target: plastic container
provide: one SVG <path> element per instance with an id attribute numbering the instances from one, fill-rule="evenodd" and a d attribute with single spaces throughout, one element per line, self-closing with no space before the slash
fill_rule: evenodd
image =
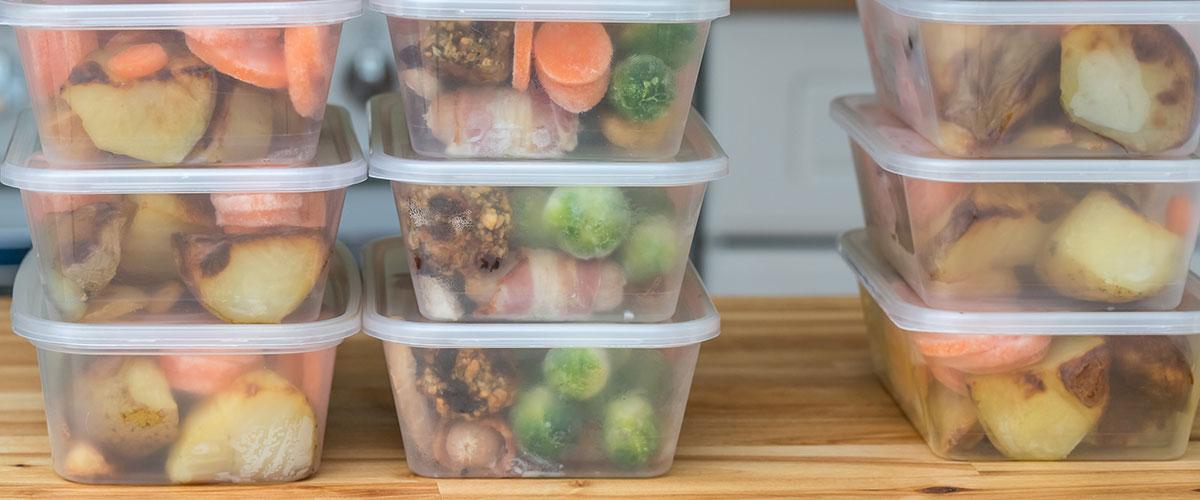
<path id="1" fill-rule="evenodd" d="M 321 303 L 328 260 L 337 234 L 346 188 L 365 179 L 367 166 L 344 109 L 331 107 L 316 158 L 306 167 L 262 169 L 228 168 L 188 168 L 59 170 L 50 167 L 42 156 L 34 125 L 26 116 L 19 126 L 0 176 L 0 182 L 20 189 L 28 218 L 34 251 L 40 259 L 43 282 L 61 320 L 81 322 L 154 322 L 158 316 L 208 311 L 214 316 L 232 323 L 312 322 Z"/>
<path id="2" fill-rule="evenodd" d="M 408 466 L 416 474 L 431 477 L 648 477 L 662 475 L 671 467 L 701 343 L 719 335 L 720 318 L 690 265 L 675 317 L 658 324 L 463 324 L 430 322 L 419 314 L 410 280 L 404 275 L 406 259 L 394 250 L 402 245 L 396 238 L 375 241 L 365 248 L 364 271 L 367 293 L 363 331 L 383 340 Z"/>
<path id="3" fill-rule="evenodd" d="M 296 481 L 314 474 L 319 467 L 336 350 L 342 340 L 360 331 L 362 286 L 353 256 L 342 246 L 338 246 L 320 315 L 314 322 L 289 325 L 235 325 L 189 322 L 183 317 L 157 324 L 132 323 L 103 325 L 66 323 L 54 319 L 54 307 L 41 293 L 36 259 L 30 256 L 19 270 L 12 308 L 12 330 L 36 345 L 54 470 L 64 479 L 86 483 L 153 484 L 214 483 L 264 483 Z"/>
<path id="4" fill-rule="evenodd" d="M 1173 312 L 961 312 L 933 309 L 924 304 L 871 247 L 863 229 L 843 234 L 839 248 L 846 262 L 858 273 L 872 360 L 876 373 L 936 455 L 953 460 L 1170 460 L 1184 455 L 1200 398 L 1196 385 L 1200 339 L 1200 277 L 1190 276 L 1185 303 Z"/>
<path id="5" fill-rule="evenodd" d="M 857 3 L 871 61 L 876 90 L 885 106 L 946 153 L 962 157 L 1093 157 L 1186 156 L 1196 152 L 1200 139 L 1200 108 L 1197 100 L 1200 84 L 1197 54 L 1200 43 L 1200 0 L 1119 1 L 1115 0 L 1002 1 L 986 0 L 864 0 Z"/>
<path id="6" fill-rule="evenodd" d="M 57 168 L 175 165 L 275 166 L 301 164 L 313 159 L 319 138 L 343 22 L 362 13 L 358 0 L 238 1 L 97 0 L 85 2 L 28 0 L 0 0 L 0 23 L 14 26 L 30 95 L 48 160 Z"/>
<path id="7" fill-rule="evenodd" d="M 479 159 L 531 159 L 536 158 L 657 160 L 676 156 L 688 117 L 711 21 L 729 14 L 729 0 L 624 0 L 569 2 L 546 0 L 508 2 L 493 0 L 371 0 L 370 6 L 387 15 L 414 149 L 425 156 Z"/>
<path id="8" fill-rule="evenodd" d="M 835 99 L 831 114 L 850 136 L 868 233 L 873 243 L 924 301 L 934 308 L 957 310 L 1168 310 L 1180 305 L 1200 218 L 1200 159 L 989 159 L 967 160 L 947 157 L 865 95 Z"/>
<path id="9" fill-rule="evenodd" d="M 421 312 L 428 318 L 441 321 L 606 321 L 655 322 L 672 318 L 707 183 L 728 174 L 728 159 L 699 116 L 692 115 L 680 153 L 672 160 L 660 162 L 486 161 L 451 160 L 419 157 L 410 145 L 399 98 L 393 94 L 371 100 L 371 176 L 392 181 L 400 220 L 409 253 Z"/>

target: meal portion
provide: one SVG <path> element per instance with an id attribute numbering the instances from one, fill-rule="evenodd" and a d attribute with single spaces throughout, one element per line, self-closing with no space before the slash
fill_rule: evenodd
<path id="1" fill-rule="evenodd" d="M 170 165 L 182 164 L 227 165 L 290 165 L 309 161 L 315 154 L 330 85 L 340 33 L 340 24 L 278 28 L 183 28 L 179 30 L 47 30 L 23 28 L 16 29 L 44 152 L 53 165 L 93 164 Z"/>
<path id="2" fill-rule="evenodd" d="M 177 353 L 143 356 L 88 355 L 40 350 L 40 359 L 55 469 L 63 478 L 86 483 L 254 483 L 295 481 L 312 475 L 319 465 L 335 347 L 322 350 L 295 354 L 228 354 L 218 355 Z"/>
<path id="3" fill-rule="evenodd" d="M 590 156 L 626 159 L 653 159 L 673 157 L 679 149 L 707 35 L 708 23 L 650 24 L 607 24 L 595 22 L 567 22 L 421 21 L 389 17 L 389 25 L 406 101 L 406 108 L 414 149 L 424 155 L 466 158 L 550 158 Z"/>
<path id="4" fill-rule="evenodd" d="M 686 347 L 653 349 L 556 348 L 550 349 L 475 349 L 419 348 L 385 342 L 387 359 L 409 466 L 418 475 L 437 477 L 525 477 L 654 476 L 664 473 L 672 461 L 700 344 Z"/>
<path id="5" fill-rule="evenodd" d="M 331 251 L 336 237 L 345 189 L 321 192 L 299 193 L 123 194 L 78 195 L 22 191 L 46 292 L 62 320 L 74 322 L 110 322 L 149 321 L 156 317 L 206 312 L 229 323 L 271 323 L 312 321 L 319 315 Z"/>
<path id="6" fill-rule="evenodd" d="M 420 310 L 426 318 L 442 321 L 580 321 L 615 320 L 650 322 L 671 318 L 675 308 L 705 185 L 624 188 L 606 186 L 516 187 L 420 185 L 395 182 L 395 194 Z"/>

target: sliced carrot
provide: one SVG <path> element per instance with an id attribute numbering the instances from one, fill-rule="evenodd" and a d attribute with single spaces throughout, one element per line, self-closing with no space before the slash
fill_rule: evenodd
<path id="1" fill-rule="evenodd" d="M 969 397 L 965 380 L 965 374 L 955 369 L 947 367 L 932 361 L 929 365 L 930 372 L 936 380 L 946 387 L 958 394 Z"/>
<path id="2" fill-rule="evenodd" d="M 596 23 L 544 23 L 537 31 L 533 41 L 534 63 L 538 71 L 538 77 L 543 80 L 548 79 L 560 84 L 569 85 L 582 85 L 597 81 L 609 72 L 612 61 L 613 49 L 611 40 L 603 25 Z"/>
<path id="3" fill-rule="evenodd" d="M 993 348 L 998 342 L 999 337 L 991 335 L 965 335 L 930 333 L 912 333 L 911 338 L 920 353 L 929 358 L 937 358 L 954 357 L 984 352 Z"/>
<path id="4" fill-rule="evenodd" d="M 527 90 L 531 80 L 531 69 L 533 53 L 533 40 L 535 23 L 528 21 L 515 22 L 514 35 L 514 57 L 512 82 L 514 89 L 523 92 Z"/>
<path id="5" fill-rule="evenodd" d="M 185 28 L 181 30 L 189 37 L 207 45 L 227 46 L 260 43 L 277 42 L 283 35 L 283 28 Z"/>
<path id="6" fill-rule="evenodd" d="M 172 43 L 178 40 L 178 35 L 175 31 L 155 30 L 129 30 L 127 31 L 118 31 L 108 37 L 103 43 L 106 48 L 148 43 Z"/>
<path id="7" fill-rule="evenodd" d="M 323 115 L 332 77 L 338 44 L 336 28 L 326 26 L 288 27 L 284 33 L 284 53 L 288 82 L 288 92 L 294 108 L 301 116 L 320 120 Z"/>
<path id="8" fill-rule="evenodd" d="M 62 86 L 66 83 L 73 68 L 85 60 L 91 53 L 99 48 L 99 41 L 95 31 L 48 30 L 32 29 L 17 29 L 16 33 L 23 53 L 23 61 L 31 96 L 40 99 L 50 99 L 57 95 Z"/>
<path id="9" fill-rule="evenodd" d="M 1043 358 L 1048 350 L 1051 340 L 1049 336 L 1030 335 L 1026 336 L 1015 335 L 996 337 L 1000 340 L 993 348 L 982 352 L 972 353 L 956 357 L 940 358 L 939 363 L 969 374 L 987 374 L 1002 373 L 1018 369 L 1035 363 Z"/>
<path id="10" fill-rule="evenodd" d="M 329 390 L 329 383 L 332 378 L 335 353 L 334 348 L 325 350 L 293 354 L 273 355 L 267 360 L 274 371 L 287 379 L 304 393 L 315 411 L 328 404 Z"/>
<path id="11" fill-rule="evenodd" d="M 158 361 L 170 385 L 174 389 L 195 394 L 204 395 L 216 393 L 228 386 L 239 376 L 264 366 L 264 359 L 262 355 L 166 355 L 159 357 Z"/>
<path id="12" fill-rule="evenodd" d="M 602 101 L 608 90 L 610 75 L 607 74 L 594 82 L 580 85 L 565 85 L 550 79 L 538 79 L 548 96 L 559 106 L 565 110 L 574 113 L 583 113 L 592 109 Z"/>
<path id="13" fill-rule="evenodd" d="M 327 227 L 327 201 L 324 193 L 214 193 L 210 197 L 216 212 L 216 221 L 226 232 L 231 234 L 256 232 L 266 228 L 291 227 L 320 228 Z"/>
<path id="14" fill-rule="evenodd" d="M 263 88 L 280 89 L 288 86 L 288 78 L 281 44 L 275 41 L 252 41 L 228 45 L 208 44 L 187 35 L 186 40 L 189 50 L 199 58 L 220 72 L 244 82 Z"/>
<path id="15" fill-rule="evenodd" d="M 121 50 L 109 58 L 106 64 L 109 74 L 121 79 L 137 79 L 153 74 L 166 66 L 168 62 L 168 54 L 162 46 L 156 43 L 144 43 L 129 46 Z"/>
<path id="16" fill-rule="evenodd" d="M 1196 224 L 1193 217 L 1191 204 L 1189 198 L 1181 195 L 1176 195 L 1169 200 L 1166 209 L 1165 225 L 1167 229 L 1181 236 L 1187 237 L 1195 228 Z"/>

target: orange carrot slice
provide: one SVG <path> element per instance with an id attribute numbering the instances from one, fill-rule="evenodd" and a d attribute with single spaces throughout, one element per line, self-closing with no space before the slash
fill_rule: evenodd
<path id="1" fill-rule="evenodd" d="M 109 36 L 103 43 L 106 48 L 113 47 L 117 47 L 147 43 L 173 43 L 176 39 L 177 33 L 173 31 L 157 30 L 130 30 L 128 31 L 119 31 Z"/>
<path id="2" fill-rule="evenodd" d="M 535 23 L 527 21 L 515 22 L 514 35 L 514 57 L 512 82 L 514 89 L 523 92 L 527 90 L 531 80 L 531 69 L 533 53 L 533 40 Z"/>
<path id="3" fill-rule="evenodd" d="M 999 337 L 991 335 L 964 335 L 929 333 L 911 333 L 911 339 L 918 349 L 925 357 L 934 358 L 954 357 L 979 353 L 992 349 L 999 341 Z"/>
<path id="4" fill-rule="evenodd" d="M 598 80 L 580 85 L 564 85 L 548 78 L 542 78 L 538 80 L 542 85 L 550 99 L 561 108 L 574 113 L 582 113 L 591 109 L 604 100 L 604 94 L 608 94 L 608 83 L 609 75 L 606 74 Z"/>
<path id="5" fill-rule="evenodd" d="M 50 99 L 57 95 L 62 86 L 66 83 L 73 68 L 86 59 L 88 55 L 99 48 L 99 41 L 95 31 L 48 30 L 32 29 L 17 29 L 16 33 L 23 53 L 23 60 L 30 94 L 36 99 Z"/>
<path id="6" fill-rule="evenodd" d="M 263 366 L 264 358 L 260 355 L 168 355 L 159 357 L 158 361 L 170 385 L 174 389 L 195 394 L 206 395 L 218 392 L 231 384 L 237 377 Z"/>
<path id="7" fill-rule="evenodd" d="M 333 27 L 326 26 L 288 27 L 284 33 L 284 57 L 286 66 L 289 96 L 297 113 L 305 117 L 320 120 L 323 115 L 331 81 L 337 49 L 337 37 Z"/>
<path id="8" fill-rule="evenodd" d="M 1048 336 L 1027 335 L 1027 336 L 1014 335 L 1012 336 L 999 336 L 997 344 L 992 348 L 982 352 L 971 353 L 956 357 L 941 358 L 939 362 L 947 367 L 971 374 L 987 374 L 1002 373 L 1021 368 L 1037 362 L 1045 356 L 1052 339 Z"/>
<path id="9" fill-rule="evenodd" d="M 1192 213 L 1192 209 L 1190 201 L 1188 197 L 1178 195 L 1172 197 L 1168 202 L 1166 209 L 1165 225 L 1167 229 L 1181 236 L 1185 237 L 1195 229 L 1195 224 Z"/>
<path id="10" fill-rule="evenodd" d="M 226 232 L 231 234 L 255 232 L 262 229 L 284 227 L 323 228 L 327 226 L 327 201 L 324 193 L 214 193 L 210 197 L 216 212 L 216 221 Z"/>
<path id="11" fill-rule="evenodd" d="M 537 31 L 533 41 L 534 62 L 538 72 L 538 76 L 543 82 L 547 79 L 566 85 L 580 85 L 592 83 L 600 79 L 609 72 L 613 54 L 613 48 L 611 40 L 603 25 L 596 23 L 544 23 Z"/>
<path id="12" fill-rule="evenodd" d="M 267 89 L 280 89 L 289 85 L 282 48 L 278 42 L 264 41 L 247 42 L 229 45 L 208 44 L 188 35 L 185 40 L 190 51 L 199 58 L 220 72 L 244 82 Z"/>
<path id="13" fill-rule="evenodd" d="M 106 64 L 109 74 L 121 79 L 135 79 L 150 75 L 158 71 L 168 64 L 168 54 L 162 46 L 156 43 L 144 43 L 129 46 L 121 50 L 109 58 Z"/>
<path id="14" fill-rule="evenodd" d="M 223 46 L 275 42 L 281 38 L 283 33 L 282 28 L 185 28 L 181 30 L 189 37 L 207 45 L 216 45 Z"/>

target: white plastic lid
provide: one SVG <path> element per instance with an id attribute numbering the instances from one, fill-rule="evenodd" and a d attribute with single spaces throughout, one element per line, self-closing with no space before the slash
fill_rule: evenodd
<path id="1" fill-rule="evenodd" d="M 1186 0 L 862 0 L 876 2 L 901 15 L 929 21 L 960 23 L 990 24 L 1143 24 L 1200 22 L 1200 1 Z"/>
<path id="2" fill-rule="evenodd" d="M 79 1 L 65 0 L 0 0 L 0 24 L 20 27 L 69 29 L 172 28 L 185 26 L 234 27 L 260 26 L 267 27 L 338 23 L 359 16 L 362 11 L 361 0 L 332 0 L 184 1 L 124 1 L 90 0 Z"/>
<path id="3" fill-rule="evenodd" d="M 694 110 L 688 119 L 680 152 L 673 159 L 659 162 L 628 161 L 618 162 L 555 160 L 464 160 L 422 157 L 413 150 L 400 94 L 393 93 L 373 97 L 369 103 L 370 127 L 370 175 L 376 178 L 416 184 L 454 185 L 526 186 L 598 185 L 631 187 L 638 186 L 678 186 L 705 183 L 729 175 L 729 159 L 703 120 Z"/>
<path id="4" fill-rule="evenodd" d="M 334 190 L 359 183 L 366 179 L 367 164 L 352 128 L 350 117 L 344 108 L 328 106 L 316 155 L 310 166 L 280 167 L 138 167 L 106 168 L 108 164 L 98 164 L 93 168 L 86 165 L 73 165 L 71 169 L 52 169 L 42 156 L 36 126 L 29 112 L 23 113 L 18 122 L 4 164 L 0 169 L 0 183 L 24 190 L 43 192 L 87 194 L 255 192 L 313 192 Z"/>
<path id="5" fill-rule="evenodd" d="M 1200 158 L 1194 155 L 1186 158 L 1116 159 L 976 159 L 952 157 L 943 153 L 903 122 L 886 111 L 873 95 L 851 95 L 837 98 L 831 104 L 831 116 L 846 132 L 883 169 L 902 176 L 948 182 L 1071 182 L 1075 183 L 1110 182 L 1144 182 L 1167 183 L 1200 181 Z"/>
<path id="6" fill-rule="evenodd" d="M 567 347 L 640 348 L 667 348 L 694 345 L 719 336 L 720 318 L 695 270 L 690 265 L 684 279 L 675 316 L 670 321 L 650 324 L 626 323 L 454 323 L 434 322 L 424 319 L 419 312 L 407 266 L 408 258 L 401 237 L 374 240 L 365 247 L 363 260 L 366 303 L 364 310 L 363 329 L 367 334 L 385 341 L 423 348 L 544 348 Z"/>
<path id="7" fill-rule="evenodd" d="M 214 319 L 204 324 L 182 322 L 85 324 L 51 320 L 51 306 L 42 292 L 36 256 L 31 253 L 22 264 L 15 280 L 11 314 L 13 331 L 39 348 L 62 352 L 82 353 L 167 354 L 186 350 L 189 354 L 199 351 L 221 352 L 234 350 L 276 354 L 313 351 L 334 346 L 361 330 L 361 280 L 353 256 L 345 246 L 338 243 L 331 262 L 321 320 L 309 323 L 277 324 L 228 324 Z"/>
<path id="8" fill-rule="evenodd" d="M 440 20 L 520 21 L 525 20 L 548 21 L 563 20 L 605 22 L 640 22 L 673 23 L 710 21 L 728 15 L 730 11 L 730 0 L 523 0 L 517 1 L 495 0 L 370 0 L 370 7 L 385 14 L 413 19 Z"/>
<path id="9" fill-rule="evenodd" d="M 1193 274 L 1189 276 L 1182 307 L 1174 311 L 1123 312 L 1111 311 L 1089 312 L 964 312 L 934 309 L 926 306 L 885 261 L 871 247 L 864 228 L 845 232 L 838 240 L 839 251 L 846 262 L 857 274 L 860 282 L 887 315 L 900 328 L 908 331 L 953 334 L 1080 335 L 1200 335 L 1200 278 Z"/>

